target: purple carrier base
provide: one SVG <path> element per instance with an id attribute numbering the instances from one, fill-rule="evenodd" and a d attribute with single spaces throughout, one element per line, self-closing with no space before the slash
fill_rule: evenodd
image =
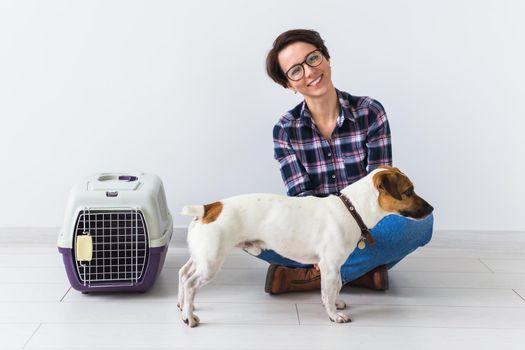
<path id="1" fill-rule="evenodd" d="M 165 260 L 168 248 L 168 244 L 161 247 L 149 248 L 149 260 L 146 265 L 146 269 L 140 281 L 133 285 L 124 285 L 112 286 L 98 285 L 92 286 L 84 285 L 79 279 L 77 275 L 76 268 L 71 248 L 64 248 L 58 247 L 59 252 L 62 254 L 63 260 L 68 278 L 72 287 L 77 290 L 85 294 L 95 292 L 145 292 L 151 287 L 152 287 L 162 268 Z"/>

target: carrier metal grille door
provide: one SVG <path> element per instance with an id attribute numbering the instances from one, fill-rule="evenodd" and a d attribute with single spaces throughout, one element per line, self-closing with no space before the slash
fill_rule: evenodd
<path id="1" fill-rule="evenodd" d="M 81 282 L 86 286 L 110 286 L 135 285 L 141 280 L 148 257 L 148 238 L 147 229 L 142 212 L 134 209 L 109 211 L 105 210 L 91 210 L 87 209 L 80 212 L 76 223 L 74 248 L 77 272 Z M 77 237 L 90 234 L 92 243 L 92 252 L 91 259 L 82 261 L 77 254 Z"/>

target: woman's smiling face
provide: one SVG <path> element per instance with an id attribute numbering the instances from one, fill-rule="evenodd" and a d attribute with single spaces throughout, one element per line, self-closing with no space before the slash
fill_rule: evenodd
<path id="1" fill-rule="evenodd" d="M 305 74 L 299 80 L 295 81 L 288 79 L 288 87 L 300 93 L 306 97 L 318 97 L 322 96 L 331 89 L 333 89 L 333 85 L 331 79 L 331 68 L 328 60 L 324 56 L 321 62 L 318 66 L 312 67 L 305 63 L 306 57 L 317 49 L 317 48 L 311 44 L 303 42 L 296 42 L 287 46 L 279 52 L 278 57 L 279 63 L 285 75 L 294 65 L 301 64 Z"/>

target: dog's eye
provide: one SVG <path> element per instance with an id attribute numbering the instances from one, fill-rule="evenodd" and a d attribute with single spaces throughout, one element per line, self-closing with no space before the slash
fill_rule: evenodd
<path id="1" fill-rule="evenodd" d="M 405 195 L 409 197 L 412 196 L 414 192 L 412 188 L 409 189 L 402 193 Z"/>

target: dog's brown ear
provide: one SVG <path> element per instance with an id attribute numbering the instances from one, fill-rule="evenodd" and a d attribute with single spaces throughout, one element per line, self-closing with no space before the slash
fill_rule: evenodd
<path id="1" fill-rule="evenodd" d="M 393 197 L 398 200 L 401 200 L 402 198 L 397 186 L 398 180 L 398 174 L 389 172 L 386 172 L 382 174 L 380 172 L 380 181 L 378 187 L 378 188 L 383 190 L 385 191 Z"/>

